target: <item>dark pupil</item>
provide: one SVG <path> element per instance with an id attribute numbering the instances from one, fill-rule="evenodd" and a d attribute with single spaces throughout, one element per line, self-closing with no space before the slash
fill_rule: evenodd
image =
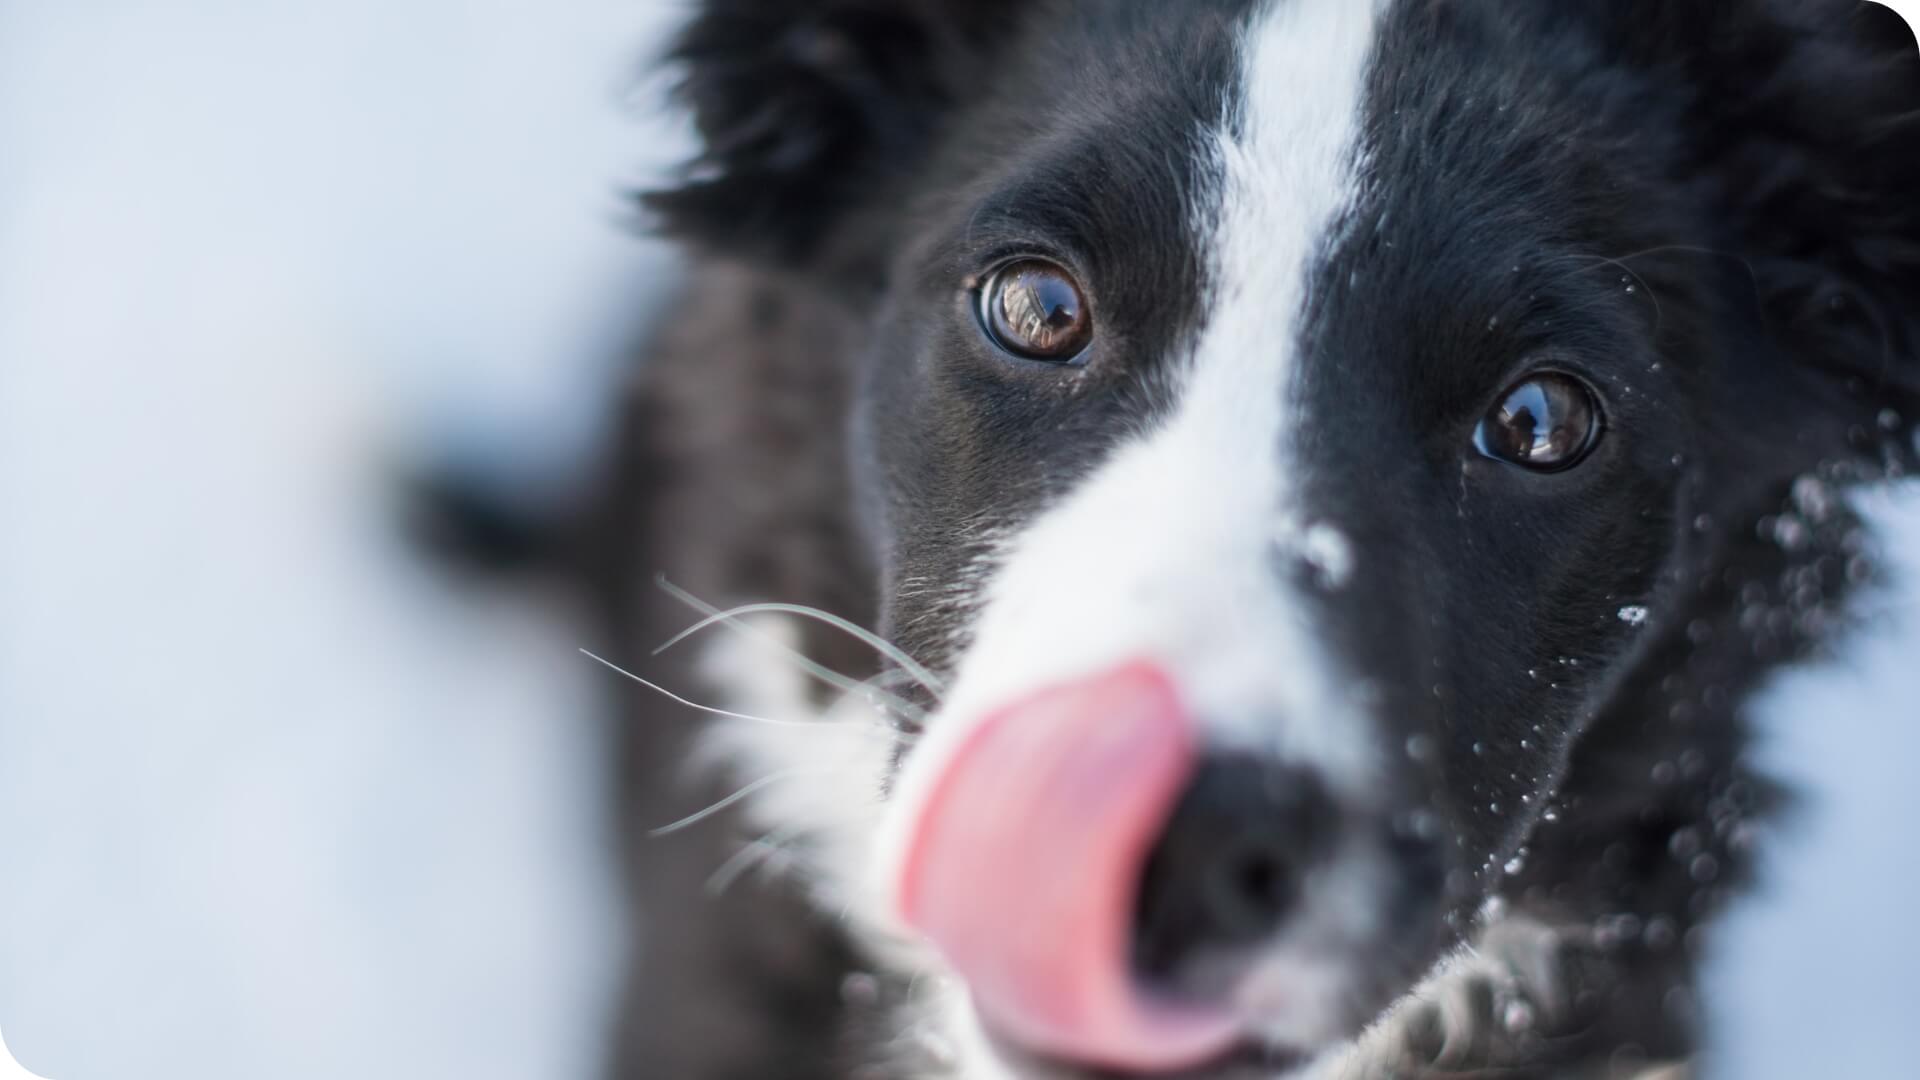
<path id="1" fill-rule="evenodd" d="M 1498 457 L 1517 463 L 1543 467 L 1565 464 L 1584 449 L 1591 432 L 1591 411 L 1580 388 L 1565 379 L 1545 378 L 1528 381 L 1512 391 L 1494 416 L 1488 450 Z"/>
<path id="2" fill-rule="evenodd" d="M 1550 445 L 1553 429 L 1553 411 L 1547 393 L 1539 382 L 1526 384 L 1509 398 L 1502 408 L 1502 421 L 1510 433 L 1511 444 L 1518 458 L 1526 460 L 1543 451 L 1551 453 Z"/>
<path id="3" fill-rule="evenodd" d="M 1073 284 L 1057 273 L 1045 268 L 1015 269 L 1002 283 L 998 315 L 1003 323 L 1002 329 L 1012 344 L 1037 354 L 1052 355 L 1076 348 L 1076 333 L 1081 321 L 1080 298 Z"/>

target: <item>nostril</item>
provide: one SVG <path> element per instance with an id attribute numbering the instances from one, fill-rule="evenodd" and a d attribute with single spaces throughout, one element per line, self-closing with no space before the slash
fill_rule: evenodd
<path id="1" fill-rule="evenodd" d="M 1133 955 L 1135 973 L 1149 981 L 1178 987 L 1186 970 L 1205 953 L 1245 946 L 1277 933 L 1299 901 L 1304 877 L 1325 846 L 1330 831 L 1328 803 L 1322 786 L 1314 775 L 1250 757 L 1227 757 L 1204 762 L 1181 799 L 1147 862 L 1136 904 Z"/>
<path id="2" fill-rule="evenodd" d="M 917 751 L 895 796 L 897 809 L 882 847 L 891 914 L 941 952 L 963 981 L 984 1029 L 1030 1056 L 1133 1075 L 1160 1075 L 1193 1068 L 1226 1055 L 1242 1036 L 1244 1023 L 1224 999 L 1169 1001 L 1140 984 L 1129 951 L 1143 864 L 1203 761 L 1195 751 L 1198 727 L 1165 670 L 1144 660 L 1031 694 L 955 729 L 961 737 L 941 754 Z"/>
<path id="3" fill-rule="evenodd" d="M 1236 940 L 1255 938 L 1272 931 L 1295 898 L 1296 882 L 1289 855 L 1273 837 L 1247 838 L 1235 850 L 1231 850 L 1206 873 L 1207 906 L 1224 937 Z"/>

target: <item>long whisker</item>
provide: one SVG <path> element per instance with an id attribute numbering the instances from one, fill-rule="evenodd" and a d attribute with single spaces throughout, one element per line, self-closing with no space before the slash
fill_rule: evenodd
<path id="1" fill-rule="evenodd" d="M 771 835 L 751 841 L 721 864 L 708 879 L 705 885 L 706 894 L 713 897 L 722 896 L 736 881 L 781 853 L 783 849 L 783 842 Z"/>
<path id="2" fill-rule="evenodd" d="M 788 614 L 813 619 L 845 632 L 866 644 L 908 673 L 935 697 L 939 697 L 943 689 L 939 679 L 902 650 L 875 634 L 845 619 L 820 610 L 799 605 L 780 603 L 757 603 L 715 613 L 680 633 L 663 645 L 655 653 L 663 651 L 710 626 L 748 615 L 762 613 Z"/>
<path id="3" fill-rule="evenodd" d="M 886 721 L 885 733 L 890 737 L 901 740 L 916 740 L 923 729 L 925 716 L 924 712 L 890 692 L 890 688 L 912 680 L 904 672 L 893 670 L 882 672 L 857 684 L 856 694 Z"/>
<path id="4" fill-rule="evenodd" d="M 706 705 L 690 700 L 609 661 L 584 648 L 579 648 L 581 654 L 601 665 L 683 706 L 718 717 L 777 727 L 826 729 L 828 725 L 818 720 L 796 720 L 772 718 L 751 715 Z M 886 731 L 864 728 L 860 728 L 861 734 L 882 737 L 890 737 Z"/>
<path id="5" fill-rule="evenodd" d="M 1638 289 L 1644 290 L 1653 305 L 1656 317 L 1654 330 L 1656 334 L 1664 324 L 1664 308 L 1656 292 L 1643 276 L 1628 265 L 1624 259 L 1589 253 L 1574 253 L 1551 260 L 1552 263 L 1597 264 L 1614 267 L 1626 275 Z M 1582 311 L 1592 308 L 1592 303 L 1577 309 Z"/>
<path id="6" fill-rule="evenodd" d="M 665 837 L 688 829 L 714 817 L 776 783 L 807 776 L 820 774 L 821 770 L 795 769 L 776 772 L 762 777 L 700 811 L 667 825 L 648 831 L 651 838 Z"/>
<path id="7" fill-rule="evenodd" d="M 739 632 L 749 634 L 781 650 L 806 672 L 823 682 L 847 693 L 865 693 L 878 705 L 884 705 L 914 724 L 924 720 L 924 711 L 906 700 L 850 678 L 821 665 L 785 643 L 758 629 L 740 622 L 738 616 L 753 612 L 753 607 L 724 612 L 661 578 L 657 579 L 661 589 L 707 617 L 701 622 L 655 650 L 655 656 L 677 644 L 690 635 L 717 623 L 724 623 Z M 904 667 L 914 679 L 920 678 L 912 669 L 925 670 L 916 663 L 911 670 Z M 934 686 L 926 686 L 937 700 L 940 695 Z M 815 614 L 811 609 L 800 609 Z"/>
<path id="8" fill-rule="evenodd" d="M 742 877 L 773 859 L 787 852 L 788 845 L 806 831 L 806 827 L 790 825 L 753 840 L 721 864 L 707 880 L 705 888 L 710 896 L 718 897 Z"/>
<path id="9" fill-rule="evenodd" d="M 1620 256 L 1616 261 L 1623 262 L 1653 256 L 1674 253 L 1698 255 L 1729 260 L 1740 264 L 1753 284 L 1755 303 L 1764 303 L 1759 275 L 1750 258 L 1737 253 L 1713 248 L 1688 245 L 1669 244 L 1652 247 Z"/>
<path id="10" fill-rule="evenodd" d="M 743 624 L 736 620 L 727 620 L 730 629 L 752 637 L 776 648 L 791 658 L 802 670 L 829 685 L 848 693 L 856 692 L 861 687 L 857 681 L 819 664 L 796 649 L 754 626 Z M 710 619 L 701 626 L 710 625 L 711 621 L 726 619 L 721 610 L 673 584 L 662 575 L 655 580 L 663 591 Z M 685 638 L 683 633 L 654 650 L 654 655 L 659 655 Z"/>

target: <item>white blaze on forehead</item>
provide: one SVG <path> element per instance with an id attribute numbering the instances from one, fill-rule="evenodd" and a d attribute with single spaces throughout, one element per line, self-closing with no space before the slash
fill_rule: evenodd
<path id="1" fill-rule="evenodd" d="M 1003 567 L 991 584 L 943 714 L 908 760 L 893 818 L 903 820 L 979 717 L 1046 688 L 1141 657 L 1164 663 L 1216 746 L 1255 749 L 1321 768 L 1338 791 L 1364 794 L 1372 771 L 1374 739 L 1347 699 L 1275 554 L 1309 535 L 1338 536 L 1301 519 L 1289 482 L 1290 403 L 1314 269 L 1357 199 L 1361 166 L 1361 118 L 1376 15 L 1372 0 L 1281 0 L 1261 9 L 1245 32 L 1242 77 L 1223 106 L 1206 168 L 1213 174 L 1193 223 L 1209 271 L 1201 326 L 1184 356 L 1167 358 L 1176 395 L 1171 414 L 1121 445 L 1105 463 L 1009 544 Z M 1364 558 L 1336 570 L 1365 573 Z"/>
<path id="2" fill-rule="evenodd" d="M 988 717 L 1052 688 L 1144 658 L 1164 666 L 1203 725 L 1212 749 L 1249 749 L 1318 770 L 1333 791 L 1358 804 L 1375 796 L 1379 738 L 1320 643 L 1287 559 L 1297 559 L 1332 590 L 1368 569 L 1334 522 L 1314 521 L 1297 499 L 1289 458 L 1303 322 L 1316 270 L 1359 197 L 1366 74 L 1375 34 L 1376 0 L 1276 0 L 1259 8 L 1245 31 L 1240 79 L 1223 103 L 1203 167 L 1210 176 L 1191 222 L 1208 271 L 1200 325 L 1180 355 L 1163 357 L 1175 401 L 1169 413 L 1119 445 L 1107 461 L 1005 543 L 940 715 L 910 752 L 882 824 L 875 868 L 883 896 L 909 877 L 918 821 L 933 807 L 952 767 Z M 1311 1011 L 1264 1016 L 1302 992 L 1342 1002 L 1354 991 L 1352 970 L 1300 953 L 1283 934 L 1233 1005 L 1253 1031 L 1312 1045 L 1338 1036 L 1338 1016 Z M 1366 860 L 1347 853 L 1327 886 L 1339 895 L 1312 899 L 1294 925 L 1321 946 L 1352 918 L 1374 918 L 1365 883 Z M 991 1053 L 968 1039 L 970 1008 L 961 996 L 951 1072 L 968 1080 L 1003 1076 Z"/>

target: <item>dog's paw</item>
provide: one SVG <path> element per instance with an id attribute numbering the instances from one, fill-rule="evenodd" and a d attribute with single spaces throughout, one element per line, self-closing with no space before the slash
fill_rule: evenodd
<path id="1" fill-rule="evenodd" d="M 1540 1057 L 1543 1043 L 1568 1022 L 1571 1004 L 1566 973 L 1568 944 L 1557 932 L 1530 920 L 1512 919 L 1495 924 L 1482 937 L 1477 947 L 1446 965 L 1388 1018 L 1382 1029 L 1385 1046 L 1400 1075 L 1446 1074 L 1481 1068 L 1513 1068 Z"/>
<path id="2" fill-rule="evenodd" d="M 1435 1080 L 1494 1076 L 1532 1080 L 1687 1080 L 1686 1067 L 1667 1063 L 1649 1070 L 1644 1058 L 1634 1060 L 1596 1048 L 1594 1017 L 1581 1004 L 1593 998 L 1574 991 L 1609 977 L 1604 958 L 1587 934 L 1568 934 L 1525 918 L 1508 918 L 1486 929 L 1473 949 L 1463 951 L 1437 971 L 1344 1054 L 1312 1073 L 1316 1080 Z"/>

